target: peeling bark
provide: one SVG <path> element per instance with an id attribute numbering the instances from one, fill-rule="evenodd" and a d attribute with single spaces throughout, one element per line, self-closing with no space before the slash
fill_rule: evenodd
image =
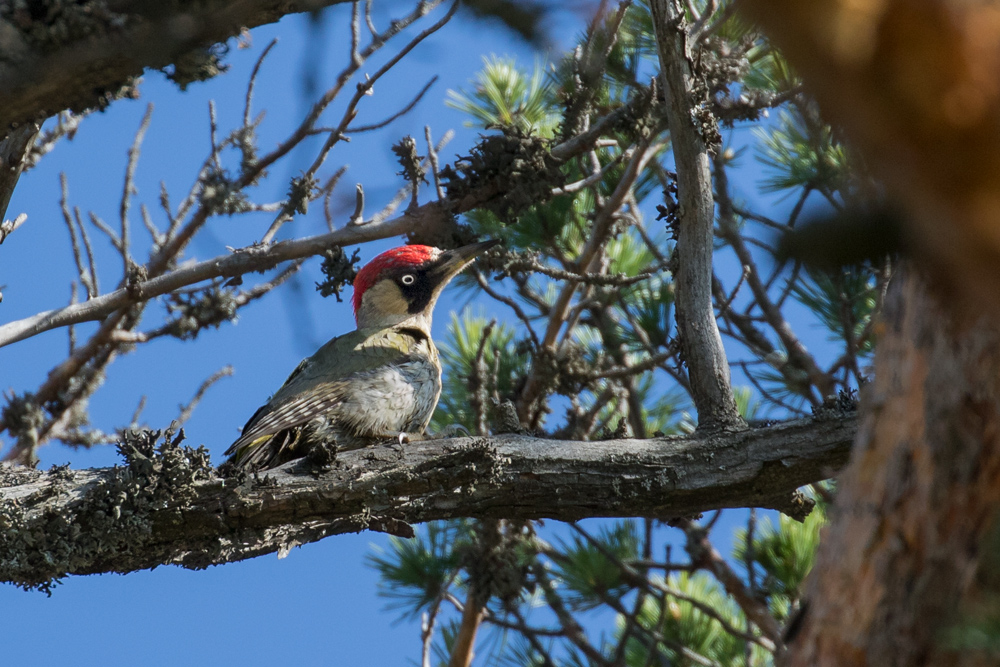
<path id="1" fill-rule="evenodd" d="M 884 333 L 877 349 L 874 384 L 864 389 L 857 447 L 840 478 L 838 494 L 807 596 L 811 604 L 800 636 L 796 639 L 793 665 L 909 666 L 997 664 L 981 652 L 948 649 L 945 635 L 966 621 L 977 600 L 998 592 L 983 588 L 976 571 L 990 554 L 1000 501 L 1000 333 L 990 320 L 962 321 L 945 309 L 920 278 L 912 274 L 894 283 L 886 302 Z"/>
<path id="2" fill-rule="evenodd" d="M 255 479 L 223 479 L 209 466 L 203 449 L 164 448 L 156 455 L 127 454 L 127 465 L 109 469 L 36 471 L 0 465 L 0 581 L 41 588 L 62 575 L 133 571 L 170 563 L 195 569 L 279 551 L 335 534 L 369 529 L 411 536 L 411 523 L 458 517 L 573 520 L 588 517 L 679 517 L 725 507 L 761 506 L 796 511 L 795 488 L 830 477 L 844 464 L 856 429 L 853 412 L 712 436 L 583 442 L 558 441 L 515 435 L 414 442 L 401 447 L 385 445 L 340 454 L 329 471 L 317 475 L 295 462 Z"/>

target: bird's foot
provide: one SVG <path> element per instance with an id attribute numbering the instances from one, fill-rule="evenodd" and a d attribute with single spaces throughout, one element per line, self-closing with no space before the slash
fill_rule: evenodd
<path id="1" fill-rule="evenodd" d="M 436 433 L 427 431 L 423 433 L 411 432 L 402 431 L 394 434 L 384 434 L 378 437 L 381 439 L 388 440 L 400 446 L 413 442 L 428 440 L 432 440 L 452 438 L 461 436 L 472 437 L 467 428 L 460 424 L 452 424 L 443 428 Z"/>
<path id="2" fill-rule="evenodd" d="M 403 445 L 408 443 L 425 439 L 425 436 L 418 433 L 413 433 L 402 431 L 394 433 L 386 433 L 375 436 L 379 441 L 388 441 L 395 445 Z"/>

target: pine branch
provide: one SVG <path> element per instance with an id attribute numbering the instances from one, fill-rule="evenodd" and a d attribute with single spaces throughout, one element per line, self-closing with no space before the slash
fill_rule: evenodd
<path id="1" fill-rule="evenodd" d="M 223 479 L 208 465 L 206 452 L 165 445 L 154 455 L 152 446 L 122 446 L 129 451 L 125 467 L 73 471 L 58 467 L 46 472 L 0 465 L 0 581 L 47 589 L 52 581 L 68 574 L 125 573 L 169 563 L 197 569 L 288 549 L 340 533 L 373 530 L 409 536 L 412 523 L 461 517 L 570 520 L 620 516 L 662 518 L 689 516 L 717 508 L 755 506 L 780 507 L 799 486 L 831 477 L 846 462 L 856 428 L 856 416 L 850 412 L 819 421 L 808 419 L 709 437 L 678 437 L 590 442 L 557 441 L 518 435 L 419 441 L 402 446 L 382 445 L 340 454 L 327 472 L 307 471 L 301 461 L 269 472 L 264 478 Z"/>

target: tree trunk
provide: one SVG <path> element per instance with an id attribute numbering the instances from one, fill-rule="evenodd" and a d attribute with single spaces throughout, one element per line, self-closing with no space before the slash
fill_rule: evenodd
<path id="1" fill-rule="evenodd" d="M 1000 235 L 997 223 L 1000 218 L 1000 8 L 992 0 L 738 0 L 749 18 L 759 23 L 801 75 L 809 92 L 819 101 L 824 117 L 842 129 L 886 188 L 894 203 L 906 211 L 904 235 L 923 267 L 949 296 L 974 312 L 989 310 L 1000 319 Z"/>
<path id="2" fill-rule="evenodd" d="M 1000 334 L 990 319 L 962 317 L 947 309 L 914 271 L 898 275 L 887 299 L 883 332 L 877 349 L 875 382 L 864 390 L 858 436 L 849 465 L 842 474 L 831 525 L 824 539 L 807 596 L 809 606 L 800 635 L 792 641 L 792 664 L 798 666 L 851 665 L 892 666 L 996 664 L 983 653 L 955 647 L 955 631 L 969 626 L 991 594 L 983 576 L 994 563 L 987 547 L 994 530 L 1000 495 Z"/>

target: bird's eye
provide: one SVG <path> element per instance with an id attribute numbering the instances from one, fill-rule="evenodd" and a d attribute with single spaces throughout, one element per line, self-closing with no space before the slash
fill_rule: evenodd
<path id="1" fill-rule="evenodd" d="M 411 274 L 407 274 L 401 277 L 401 282 L 405 285 L 412 285 L 415 281 L 415 276 Z"/>

